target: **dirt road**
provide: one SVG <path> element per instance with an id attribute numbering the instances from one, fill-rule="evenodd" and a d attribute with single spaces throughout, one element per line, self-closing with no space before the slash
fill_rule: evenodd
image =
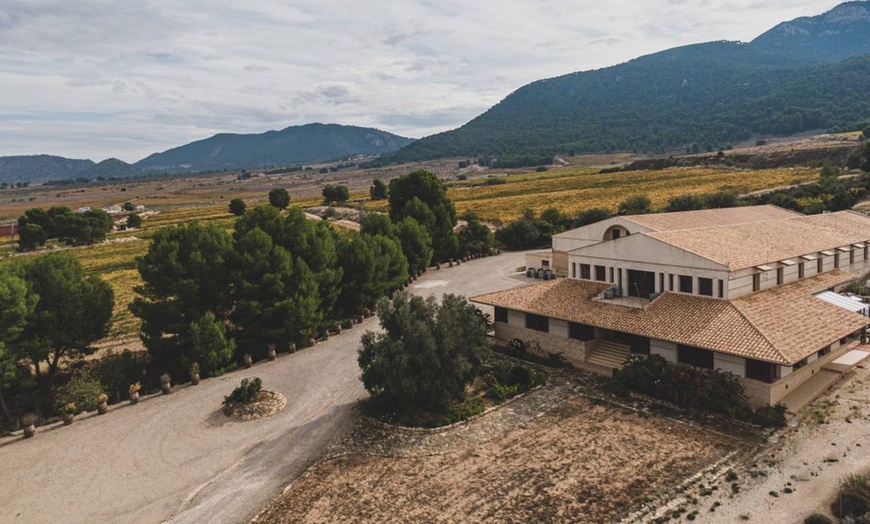
<path id="1" fill-rule="evenodd" d="M 0 521 L 12 523 L 39 522 L 158 522 L 171 519 L 175 522 L 245 522 L 277 495 L 285 484 L 322 456 L 326 447 L 345 431 L 354 419 L 357 400 L 367 395 L 358 378 L 356 351 L 363 330 L 377 328 L 377 319 L 368 319 L 365 324 L 317 346 L 214 379 L 204 380 L 199 386 L 178 388 L 171 395 L 150 397 L 133 406 L 121 406 L 102 416 L 77 421 L 71 426 L 40 432 L 31 440 L 14 442 L 0 441 L 0 478 L 4 479 Z M 523 264 L 524 253 L 513 253 L 464 263 L 460 267 L 428 272 L 412 286 L 412 291 L 421 295 L 454 293 L 470 296 L 528 282 L 524 277 L 512 277 L 514 268 Z M 230 421 L 219 410 L 221 401 L 243 377 L 261 376 L 265 388 L 281 392 L 289 399 L 288 407 L 273 417 L 247 422 Z"/>

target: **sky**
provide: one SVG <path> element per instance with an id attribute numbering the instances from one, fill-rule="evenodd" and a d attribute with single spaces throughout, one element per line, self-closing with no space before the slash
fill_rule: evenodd
<path id="1" fill-rule="evenodd" d="M 415 138 L 459 127 L 525 84 L 540 79 L 618 64 L 636 57 L 677 46 L 716 40 L 749 41 L 781 21 L 820 14 L 839 4 L 838 0 L 464 0 L 307 0 L 1 0 L 0 5 L 0 156 L 50 154 L 98 161 L 112 157 L 132 163 L 148 155 L 223 132 L 256 133 L 314 122 L 372 127 Z"/>

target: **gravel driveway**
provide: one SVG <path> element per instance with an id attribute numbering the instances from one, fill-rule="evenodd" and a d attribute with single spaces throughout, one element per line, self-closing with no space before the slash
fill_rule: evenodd
<path id="1" fill-rule="evenodd" d="M 287 483 L 324 454 L 327 446 L 346 431 L 356 416 L 355 404 L 367 395 L 360 382 L 355 353 L 363 330 L 377 328 L 377 319 L 369 319 L 363 325 L 311 348 L 220 377 L 203 381 L 198 387 L 177 387 L 171 395 L 146 397 L 137 406 L 119 405 L 104 416 L 82 419 L 70 426 L 40 432 L 30 441 L 0 441 L 0 477 L 4 478 L 0 521 L 11 523 L 40 522 L 200 522 L 245 522 L 274 498 Z M 524 263 L 524 253 L 513 253 L 475 260 L 453 268 L 428 272 L 410 288 L 420 295 L 454 293 L 471 296 L 529 282 L 512 271 Z M 261 376 L 265 388 L 283 393 L 290 401 L 285 409 L 273 417 L 247 422 L 231 421 L 219 411 L 221 401 L 243 377 Z"/>

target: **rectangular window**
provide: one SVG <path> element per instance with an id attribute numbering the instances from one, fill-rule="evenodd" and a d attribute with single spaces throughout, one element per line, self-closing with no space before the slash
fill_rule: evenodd
<path id="1" fill-rule="evenodd" d="M 753 291 L 759 291 L 761 286 L 761 275 L 760 273 L 756 273 L 752 275 L 752 285 Z"/>
<path id="2" fill-rule="evenodd" d="M 589 325 L 571 322 L 569 325 L 569 338 L 584 341 L 592 340 L 595 336 L 594 331 L 594 327 Z"/>
<path id="3" fill-rule="evenodd" d="M 718 281 L 718 297 L 720 298 L 724 298 L 724 282 L 721 278 Z"/>
<path id="4" fill-rule="evenodd" d="M 762 381 L 768 383 L 773 383 L 776 379 L 776 372 L 775 365 L 770 363 L 747 358 L 745 367 L 746 373 L 746 377 L 752 379 Z"/>
<path id="5" fill-rule="evenodd" d="M 572 278 L 577 278 L 577 270 L 576 263 L 572 263 Z"/>
<path id="6" fill-rule="evenodd" d="M 713 369 L 713 352 L 708 350 L 689 346 L 678 345 L 678 362 L 696 367 L 708 369 Z"/>
<path id="7" fill-rule="evenodd" d="M 537 315 L 529 313 L 526 313 L 526 328 L 547 333 L 549 332 L 549 318 L 544 316 Z"/>
<path id="8" fill-rule="evenodd" d="M 777 285 L 782 285 L 784 281 L 784 268 L 780 267 L 776 269 L 776 281 Z"/>
<path id="9" fill-rule="evenodd" d="M 541 260 L 541 267 L 546 268 L 548 268 L 550 265 L 549 260 Z"/>
<path id="10" fill-rule="evenodd" d="M 817 260 L 817 273 L 822 273 L 824 269 L 824 260 L 822 255 L 821 254 Z"/>
<path id="11" fill-rule="evenodd" d="M 674 276 L 673 274 L 669 274 L 669 289 L 670 291 L 674 291 Z"/>
<path id="12" fill-rule="evenodd" d="M 835 253 L 834 256 L 834 268 L 839 268 L 840 266 L 840 253 Z"/>
<path id="13" fill-rule="evenodd" d="M 620 238 L 620 233 L 621 233 L 619 229 L 613 229 L 612 232 L 612 239 L 616 239 Z"/>
<path id="14" fill-rule="evenodd" d="M 595 268 L 595 280 L 598 281 L 602 281 L 602 282 L 606 281 L 606 267 L 604 266 L 600 266 L 596 265 Z"/>
<path id="15" fill-rule="evenodd" d="M 855 250 L 850 248 L 849 255 L 850 264 L 854 264 L 855 262 Z"/>
<path id="16" fill-rule="evenodd" d="M 679 275 L 679 291 L 683 293 L 693 293 L 693 276 Z"/>
<path id="17" fill-rule="evenodd" d="M 610 275 L 609 281 L 612 282 L 610 283 L 615 282 L 614 273 L 614 269 L 615 268 L 611 267 L 609 269 L 609 277 Z"/>
<path id="18" fill-rule="evenodd" d="M 665 290 L 665 274 L 660 272 L 659 277 L 659 292 L 664 292 Z"/>
<path id="19" fill-rule="evenodd" d="M 798 278 L 802 280 L 805 276 L 805 263 L 801 261 L 798 265 Z"/>
<path id="20" fill-rule="evenodd" d="M 698 292 L 700 295 L 712 297 L 713 295 L 713 279 L 709 278 L 698 278 L 698 284 L 699 288 Z"/>
<path id="21" fill-rule="evenodd" d="M 508 323 L 508 310 L 504 308 L 499 307 L 495 307 L 494 321 L 497 322 Z"/>
<path id="22" fill-rule="evenodd" d="M 580 264 L 580 278 L 590 280 L 591 278 L 591 268 L 589 264 Z"/>

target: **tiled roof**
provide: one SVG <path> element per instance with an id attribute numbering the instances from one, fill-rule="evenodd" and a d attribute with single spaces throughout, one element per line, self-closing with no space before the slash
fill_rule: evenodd
<path id="1" fill-rule="evenodd" d="M 759 222 L 804 216 L 792 211 L 770 205 L 755 206 L 663 213 L 622 216 L 625 219 L 658 232 L 667 231 L 703 228 Z"/>
<path id="2" fill-rule="evenodd" d="M 810 216 L 796 216 L 778 220 L 674 231 L 663 231 L 644 234 L 727 266 L 732 270 L 746 268 L 861 242 L 870 241 L 870 217 L 849 211 Z"/>
<path id="3" fill-rule="evenodd" d="M 474 302 L 521 311 L 716 351 L 786 365 L 792 364 L 870 323 L 870 319 L 843 309 L 813 297 L 813 293 L 852 279 L 854 275 L 838 271 L 833 271 L 729 301 L 679 293 L 664 293 L 643 309 L 635 308 L 594 300 L 610 284 L 572 279 L 561 279 L 473 297 Z"/>

